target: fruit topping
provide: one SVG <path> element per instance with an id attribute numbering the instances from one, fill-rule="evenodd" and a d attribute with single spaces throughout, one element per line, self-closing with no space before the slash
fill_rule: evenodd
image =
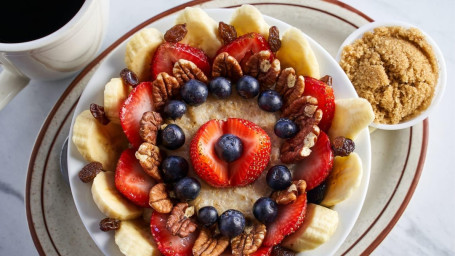
<path id="1" fill-rule="evenodd" d="M 120 228 L 121 221 L 113 218 L 104 218 L 104 219 L 100 221 L 99 226 L 101 231 L 108 232 L 106 231 L 116 230 Z"/>
<path id="2" fill-rule="evenodd" d="M 247 53 L 251 53 L 253 54 L 259 52 L 263 50 L 269 50 L 268 44 L 263 36 L 257 33 L 248 33 L 238 38 L 229 44 L 224 46 L 218 50 L 217 55 L 220 53 L 225 52 L 232 56 L 240 63 Z"/>
<path id="3" fill-rule="evenodd" d="M 250 255 L 258 250 L 262 243 L 266 234 L 266 226 L 263 224 L 254 223 L 246 227 L 243 233 L 231 239 L 232 255 L 237 256 Z"/>
<path id="4" fill-rule="evenodd" d="M 229 97 L 231 95 L 232 89 L 231 81 L 228 79 L 220 76 L 210 81 L 209 86 L 209 90 L 213 95 L 219 99 L 225 99 Z"/>
<path id="5" fill-rule="evenodd" d="M 354 141 L 348 138 L 346 138 L 342 136 L 339 136 L 332 140 L 332 148 L 334 152 L 335 156 L 347 156 L 354 151 L 355 147 L 355 145 Z"/>
<path id="6" fill-rule="evenodd" d="M 326 182 L 321 183 L 321 184 L 307 192 L 308 202 L 309 203 L 320 204 L 324 198 L 326 192 L 327 184 Z"/>
<path id="7" fill-rule="evenodd" d="M 291 185 L 292 181 L 291 173 L 290 171 L 286 166 L 282 165 L 277 165 L 272 167 L 268 170 L 268 172 L 266 178 L 267 183 L 272 189 L 277 190 L 282 190 L 289 187 Z"/>
<path id="8" fill-rule="evenodd" d="M 194 206 L 188 207 L 188 203 L 179 203 L 174 206 L 168 219 L 166 223 L 166 228 L 170 231 L 172 235 L 177 236 L 184 238 L 188 236 L 192 233 L 197 230 L 197 225 L 191 217 L 194 215 Z"/>
<path id="9" fill-rule="evenodd" d="M 190 61 L 196 65 L 206 76 L 210 75 L 210 69 L 211 69 L 208 58 L 202 50 L 195 48 L 185 44 L 177 43 L 173 43 L 165 42 L 159 46 L 155 53 L 153 57 L 151 66 L 152 80 L 155 80 L 160 72 L 165 72 L 168 74 L 173 74 L 173 69 L 176 62 L 182 59 Z"/>
<path id="10" fill-rule="evenodd" d="M 207 228 L 203 228 L 195 242 L 193 247 L 192 252 L 194 256 L 214 256 L 225 255 L 223 253 L 229 245 L 229 238 L 226 237 L 219 234 L 216 234 Z"/>
<path id="11" fill-rule="evenodd" d="M 215 144 L 215 153 L 216 151 L 218 157 L 223 160 L 229 163 L 230 163 L 238 159 L 242 155 L 243 151 L 243 144 L 241 140 L 237 136 L 230 134 L 224 134 L 219 138 Z"/>
<path id="12" fill-rule="evenodd" d="M 171 100 L 169 101 L 168 101 L 164 107 L 164 108 L 163 112 L 166 118 L 172 119 L 174 120 L 179 118 L 183 116 L 187 110 L 185 103 L 179 100 Z"/>
<path id="13" fill-rule="evenodd" d="M 107 117 L 104 110 L 104 107 L 93 103 L 91 104 L 90 105 L 90 111 L 95 119 L 103 125 L 107 125 L 110 121 Z"/>
<path id="14" fill-rule="evenodd" d="M 247 76 L 242 76 L 237 82 L 236 87 L 238 94 L 242 97 L 246 99 L 248 99 L 256 97 L 259 93 L 259 88 L 260 86 L 258 81 L 256 78 L 249 76 L 245 75 Z"/>
<path id="15" fill-rule="evenodd" d="M 182 40 L 188 32 L 186 28 L 186 24 L 177 24 L 170 28 L 164 35 L 165 42 L 176 43 Z"/>
<path id="16" fill-rule="evenodd" d="M 192 251 L 193 245 L 199 232 L 194 232 L 183 238 L 176 236 L 172 235 L 170 231 L 166 228 L 166 224 L 169 216 L 169 214 L 162 214 L 155 211 L 151 215 L 150 226 L 152 235 L 157 246 L 159 251 L 165 256 L 192 256 Z"/>
<path id="17" fill-rule="evenodd" d="M 135 151 L 132 149 L 126 149 L 121 155 L 118 161 L 117 166 L 115 173 L 115 184 L 118 191 L 127 198 L 134 203 L 139 206 L 144 207 L 149 207 L 149 192 L 152 187 L 155 183 L 153 179 L 145 173 L 138 161 L 134 155 Z"/>
<path id="18" fill-rule="evenodd" d="M 228 118 L 228 121 L 212 120 L 201 126 L 191 141 L 190 150 L 190 155 L 194 170 L 199 176 L 212 186 L 220 187 L 233 186 L 243 186 L 248 184 L 257 179 L 269 162 L 271 149 L 271 142 L 269 137 L 265 131 L 255 124 L 247 120 L 235 118 Z M 218 157 L 215 151 L 215 145 L 219 138 L 225 134 L 231 134 L 236 136 L 242 141 L 243 147 L 243 153 L 238 159 L 231 163 L 227 163 Z"/>
<path id="19" fill-rule="evenodd" d="M 321 132 L 317 141 L 315 145 L 312 149 L 312 153 L 298 164 L 294 173 L 293 180 L 305 180 L 307 184 L 307 190 L 311 190 L 323 182 L 328 176 L 332 168 L 334 157 L 333 152 L 331 148 L 329 139 L 327 135 L 323 132 Z"/>
<path id="20" fill-rule="evenodd" d="M 272 251 L 272 247 L 269 247 L 261 246 L 257 251 L 249 255 L 250 256 L 270 256 Z"/>
<path id="21" fill-rule="evenodd" d="M 218 213 L 216 209 L 212 206 L 207 206 L 200 208 L 198 212 L 197 218 L 200 223 L 206 227 L 209 227 L 216 223 L 218 220 Z"/>
<path id="22" fill-rule="evenodd" d="M 166 148 L 170 150 L 174 150 L 180 148 L 185 142 L 185 135 L 183 131 L 178 125 L 174 124 L 169 124 L 159 133 L 160 137 L 161 144 Z"/>
<path id="23" fill-rule="evenodd" d="M 83 167 L 81 171 L 80 171 L 78 175 L 80 179 L 82 182 L 87 183 L 91 182 L 96 176 L 96 175 L 102 171 L 103 171 L 103 167 L 101 163 L 97 162 L 91 162 Z"/>
<path id="24" fill-rule="evenodd" d="M 203 83 L 197 80 L 192 79 L 185 83 L 181 91 L 181 95 L 183 99 L 187 104 L 192 106 L 196 106 L 200 105 L 206 101 L 208 94 L 208 90 L 207 86 Z"/>
<path id="25" fill-rule="evenodd" d="M 261 109 L 268 112 L 275 112 L 280 110 L 283 105 L 283 102 L 281 97 L 279 93 L 273 90 L 267 90 L 265 91 L 260 93 L 259 97 L 258 98 L 258 104 Z"/>
<path id="26" fill-rule="evenodd" d="M 234 27 L 234 26 L 227 24 L 223 22 L 219 22 L 218 31 L 219 34 L 223 41 L 225 45 L 230 43 L 236 39 L 237 37 L 237 33 Z"/>
<path id="27" fill-rule="evenodd" d="M 190 201 L 195 199 L 199 194 L 201 187 L 200 182 L 194 178 L 190 177 L 186 177 L 181 179 L 174 185 L 174 191 L 176 195 L 177 198 L 183 201 Z"/>
<path id="28" fill-rule="evenodd" d="M 279 137 L 284 139 L 288 139 L 294 137 L 298 132 L 298 128 L 296 124 L 292 121 L 290 119 L 284 118 L 280 118 L 276 123 L 274 127 L 274 133 Z"/>
<path id="29" fill-rule="evenodd" d="M 271 254 L 273 256 L 295 256 L 296 254 L 295 252 L 291 250 L 278 245 L 277 245 L 273 247 Z"/>
<path id="30" fill-rule="evenodd" d="M 142 142 L 142 139 L 140 135 L 140 122 L 142 118 L 144 113 L 153 110 L 152 90 L 151 83 L 147 82 L 142 82 L 135 88 L 134 88 L 125 101 L 120 111 L 120 120 L 123 130 L 127 137 L 129 141 L 133 146 L 135 148 L 139 147 Z"/>
<path id="31" fill-rule="evenodd" d="M 262 223 L 267 224 L 274 222 L 277 216 L 278 212 L 278 206 L 276 202 L 270 198 L 268 197 L 261 197 L 254 203 L 253 208 L 253 213 L 256 219 Z"/>
<path id="32" fill-rule="evenodd" d="M 244 4 L 235 10 L 231 18 L 230 22 L 236 29 L 239 35 L 242 35 L 254 31 L 258 32 L 264 36 L 267 36 L 268 34 L 269 25 L 265 21 L 263 16 L 257 8 L 252 5 Z"/>
<path id="33" fill-rule="evenodd" d="M 137 76 L 134 72 L 127 68 L 125 68 L 120 72 L 120 76 L 122 80 L 124 85 L 133 87 L 133 88 L 140 84 Z"/>
<path id="34" fill-rule="evenodd" d="M 176 182 L 183 178 L 188 174 L 188 170 L 189 166 L 188 163 L 185 158 L 178 156 L 167 156 L 162 163 L 161 168 L 162 168 L 163 178 L 165 182 L 170 183 Z"/>
<path id="35" fill-rule="evenodd" d="M 327 85 L 330 86 L 332 86 L 332 80 L 333 80 L 331 76 L 330 75 L 326 75 L 321 78 L 319 80 L 323 82 Z"/>
<path id="36" fill-rule="evenodd" d="M 308 96 L 306 95 L 312 96 L 316 98 L 318 103 L 318 108 L 322 110 L 323 113 L 321 121 L 319 122 L 319 126 L 322 131 L 327 132 L 331 125 L 335 110 L 335 101 L 333 88 L 321 81 L 311 77 L 305 77 L 305 89 L 303 95 Z"/>
<path id="37" fill-rule="evenodd" d="M 269 32 L 268 43 L 270 47 L 272 52 L 276 52 L 280 49 L 281 45 L 281 39 L 280 41 L 279 31 L 277 27 L 275 26 L 273 26 L 269 28 Z"/>
<path id="38" fill-rule="evenodd" d="M 230 238 L 235 237 L 239 235 L 243 232 L 245 228 L 246 222 L 244 215 L 239 211 L 230 209 L 232 210 L 228 210 L 221 214 L 218 222 L 218 226 L 220 231 L 222 235 Z"/>
<path id="39" fill-rule="evenodd" d="M 157 183 L 159 184 L 154 185 L 150 191 L 149 196 L 149 204 L 153 209 L 154 210 L 160 213 L 170 213 L 173 208 L 173 205 L 170 198 L 169 194 L 167 190 L 166 184 L 162 183 Z"/>

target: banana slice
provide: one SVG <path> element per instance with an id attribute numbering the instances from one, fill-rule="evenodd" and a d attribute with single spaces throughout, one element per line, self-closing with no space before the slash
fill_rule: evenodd
<path id="1" fill-rule="evenodd" d="M 366 99 L 360 98 L 351 98 L 347 99 L 339 99 L 335 101 L 335 111 L 334 116 L 331 127 L 328 133 L 331 140 L 338 136 L 343 136 L 354 140 L 359 133 L 363 129 L 373 122 L 374 118 L 374 113 L 370 103 Z"/>
<path id="2" fill-rule="evenodd" d="M 297 252 L 314 249 L 329 240 L 337 228 L 339 221 L 338 213 L 336 211 L 314 204 L 307 204 L 307 212 L 302 226 L 293 234 L 283 240 L 282 245 Z"/>
<path id="3" fill-rule="evenodd" d="M 251 5 L 243 5 L 236 9 L 231 18 L 230 24 L 234 26 L 237 32 L 238 36 L 252 32 L 256 32 L 262 34 L 267 40 L 270 26 L 266 23 L 260 11 L 255 7 Z"/>
<path id="4" fill-rule="evenodd" d="M 162 33 L 158 30 L 154 28 L 144 28 L 133 35 L 126 45 L 126 49 L 125 62 L 126 66 L 135 73 L 140 81 L 146 81 L 150 79 L 150 64 L 154 53 L 158 46 L 164 42 L 164 37 Z"/>
<path id="5" fill-rule="evenodd" d="M 281 41 L 281 47 L 277 53 L 277 58 L 280 60 L 282 68 L 293 67 L 298 75 L 309 76 L 318 79 L 320 78 L 319 64 L 318 63 L 315 55 L 311 47 L 301 31 L 294 27 L 292 27 L 284 32 Z"/>
<path id="6" fill-rule="evenodd" d="M 124 255 L 129 256 L 145 256 L 160 255 L 158 250 L 157 250 L 152 238 L 149 226 L 145 224 L 142 220 L 135 220 L 133 221 L 122 221 L 119 229 L 115 231 L 115 242 L 118 246 L 120 250 Z"/>
<path id="7" fill-rule="evenodd" d="M 187 33 L 183 40 L 181 42 L 197 48 L 201 49 L 211 58 L 215 57 L 216 52 L 222 45 L 221 41 L 218 37 L 218 23 L 209 16 L 206 12 L 199 8 L 195 7 L 186 7 L 183 12 L 180 13 L 176 20 L 176 24 L 182 24 L 186 23 Z"/>
<path id="8" fill-rule="evenodd" d="M 122 131 L 121 126 L 118 125 L 111 122 L 107 125 L 102 125 L 94 118 L 89 110 L 85 110 L 77 116 L 73 129 L 73 135 L 72 139 L 81 155 L 89 162 L 96 161 L 100 162 L 105 170 L 114 171 L 119 156 L 123 149 L 127 147 L 128 143 L 125 136 Z"/>
<path id="9" fill-rule="evenodd" d="M 343 157 L 335 157 L 333 165 L 333 169 L 330 174 L 327 180 L 327 187 L 326 194 L 321 204 L 327 207 L 330 207 L 341 202 L 350 197 L 355 190 L 360 186 L 361 180 L 363 174 L 362 163 L 360 158 L 357 153 L 352 152 L 349 156 Z"/>
<path id="10" fill-rule="evenodd" d="M 130 202 L 120 194 L 116 188 L 115 183 L 115 173 L 109 171 L 99 173 L 95 178 L 93 182 L 91 190 L 93 199 L 95 203 L 98 207 L 100 211 L 108 217 L 117 219 L 122 220 L 127 220 L 134 219 L 142 215 L 143 209 L 135 205 Z"/>
<path id="11" fill-rule="evenodd" d="M 124 101 L 125 101 L 128 96 L 129 92 L 129 87 L 124 85 L 121 78 L 113 78 L 105 85 L 104 96 L 104 108 L 106 115 L 110 121 L 116 124 L 120 124 L 119 113 Z"/>

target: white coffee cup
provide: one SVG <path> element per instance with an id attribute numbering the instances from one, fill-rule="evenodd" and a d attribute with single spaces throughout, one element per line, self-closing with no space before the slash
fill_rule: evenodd
<path id="1" fill-rule="evenodd" d="M 32 41 L 20 43 L 0 43 L 0 64 L 3 68 L 0 74 L 0 110 L 23 88 L 26 86 L 31 79 L 42 80 L 55 80 L 64 78 L 72 75 L 86 65 L 95 57 L 104 37 L 105 31 L 108 21 L 109 0 L 85 0 L 80 9 L 70 21 L 58 30 L 44 37 Z"/>

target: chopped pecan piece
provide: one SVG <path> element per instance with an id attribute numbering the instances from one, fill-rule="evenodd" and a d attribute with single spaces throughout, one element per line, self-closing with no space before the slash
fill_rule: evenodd
<path id="1" fill-rule="evenodd" d="M 288 96 L 288 95 L 295 85 L 296 81 L 296 74 L 294 69 L 290 67 L 281 71 L 280 75 L 279 75 L 276 83 L 275 90 L 281 94 L 283 96 Z"/>
<path id="2" fill-rule="evenodd" d="M 212 76 L 213 78 L 221 76 L 224 77 L 229 78 L 233 81 L 237 81 L 239 78 L 243 76 L 243 73 L 240 65 L 236 59 L 225 52 L 221 52 L 223 53 L 218 54 L 214 60 L 213 62 L 212 69 Z"/>
<path id="3" fill-rule="evenodd" d="M 331 145 L 335 155 L 338 156 L 347 156 L 354 151 L 355 147 L 355 145 L 354 141 L 348 138 L 342 137 L 343 136 L 338 136 L 332 141 L 332 145 Z"/>
<path id="4" fill-rule="evenodd" d="M 94 118 L 103 125 L 107 125 L 110 121 L 107 117 L 104 110 L 104 107 L 93 103 L 91 104 L 90 105 L 90 111 Z"/>
<path id="5" fill-rule="evenodd" d="M 162 180 L 161 175 L 158 169 L 161 163 L 162 159 L 159 148 L 157 146 L 147 142 L 143 142 L 140 146 L 137 151 L 136 150 L 135 156 L 139 161 L 140 165 L 143 167 L 144 171 L 154 179 L 157 181 L 161 181 Z"/>
<path id="6" fill-rule="evenodd" d="M 275 59 L 271 62 L 272 55 L 270 51 L 261 51 L 254 54 L 246 61 L 244 68 L 244 73 L 257 78 L 261 86 L 261 90 L 266 90 L 271 89 L 276 82 L 281 68 L 279 60 Z"/>
<path id="7" fill-rule="evenodd" d="M 319 135 L 320 131 L 319 127 L 316 125 L 311 125 L 311 124 L 300 128 L 300 130 L 296 136 L 292 138 L 285 141 L 282 145 L 280 149 L 280 159 L 282 162 L 287 164 L 291 163 L 295 163 L 301 160 L 310 155 L 311 149 L 315 144 Z"/>
<path id="8" fill-rule="evenodd" d="M 208 229 L 203 228 L 200 233 L 194 244 L 192 251 L 194 256 L 218 256 L 222 254 L 226 249 L 229 245 L 229 239 L 226 237 L 220 235 L 216 235 Z"/>
<path id="9" fill-rule="evenodd" d="M 291 250 L 278 245 L 277 245 L 273 247 L 272 251 L 271 256 L 295 256 L 296 254 L 295 252 Z"/>
<path id="10" fill-rule="evenodd" d="M 163 122 L 163 120 L 161 116 L 158 112 L 153 111 L 149 111 L 144 113 L 140 122 L 140 128 L 139 132 L 141 137 L 143 140 L 152 144 L 156 145 L 156 141 L 158 132 Z"/>
<path id="11" fill-rule="evenodd" d="M 104 231 L 105 232 L 112 230 L 116 230 L 120 228 L 121 221 L 113 218 L 106 218 L 102 220 L 101 220 L 99 224 L 100 230 Z"/>
<path id="12" fill-rule="evenodd" d="M 173 43 L 176 43 L 180 41 L 184 38 L 187 33 L 186 24 L 178 24 L 174 26 L 167 31 L 166 32 L 164 36 L 165 41 Z"/>
<path id="13" fill-rule="evenodd" d="M 320 78 L 320 82 L 321 81 L 327 84 L 328 86 L 332 86 L 332 77 L 328 75 L 323 76 L 325 77 Z"/>
<path id="14" fill-rule="evenodd" d="M 293 182 L 287 189 L 279 191 L 275 191 L 272 195 L 271 198 L 276 201 L 277 204 L 284 205 L 289 204 L 295 201 L 296 200 L 298 195 L 305 193 L 306 187 L 306 183 L 303 179 L 298 181 L 293 181 Z"/>
<path id="15" fill-rule="evenodd" d="M 166 224 L 166 228 L 170 231 L 172 235 L 177 235 L 182 238 L 186 237 L 197 229 L 197 225 L 190 217 L 194 215 L 194 207 L 188 207 L 188 203 L 180 203 L 175 205 L 168 219 Z"/>
<path id="16" fill-rule="evenodd" d="M 172 98 L 179 95 L 181 86 L 175 77 L 171 76 L 165 72 L 162 72 L 157 75 L 157 77 L 152 83 L 152 95 L 154 107 L 155 111 L 161 111 L 167 101 Z"/>
<path id="17" fill-rule="evenodd" d="M 232 254 L 235 256 L 239 256 L 248 255 L 253 253 L 257 251 L 262 244 L 266 234 L 266 225 L 258 223 L 250 226 L 246 227 L 243 233 L 231 239 Z"/>
<path id="18" fill-rule="evenodd" d="M 193 62 L 183 59 L 179 59 L 174 65 L 173 70 L 173 74 L 181 86 L 188 81 L 192 79 L 195 79 L 200 81 L 204 83 L 208 83 L 208 79 L 206 75 L 197 66 Z"/>
<path id="19" fill-rule="evenodd" d="M 149 205 L 156 211 L 160 213 L 170 213 L 173 207 L 173 205 L 170 199 L 169 195 L 167 191 L 166 184 L 162 183 L 158 183 L 151 188 L 149 195 Z"/>
<path id="20" fill-rule="evenodd" d="M 298 99 L 303 95 L 305 87 L 305 80 L 303 76 L 298 76 L 296 80 L 295 85 L 291 88 L 293 89 L 288 89 L 284 95 L 283 94 L 284 103 L 284 107 L 286 107 Z"/>
<path id="21" fill-rule="evenodd" d="M 269 33 L 268 42 L 271 49 L 274 53 L 278 51 L 279 50 L 281 46 L 281 42 L 278 28 L 275 26 L 273 26 L 269 28 Z"/>
<path id="22" fill-rule="evenodd" d="M 237 37 L 237 33 L 234 27 L 234 26 L 227 24 L 223 22 L 219 22 L 218 32 L 223 41 L 225 45 L 230 43 L 236 39 Z"/>
<path id="23" fill-rule="evenodd" d="M 302 96 L 292 102 L 287 106 L 283 109 L 282 116 L 287 118 L 293 121 L 301 127 L 312 124 L 318 124 L 322 118 L 323 113 L 322 110 L 318 109 L 318 102 L 316 98 L 311 96 Z"/>

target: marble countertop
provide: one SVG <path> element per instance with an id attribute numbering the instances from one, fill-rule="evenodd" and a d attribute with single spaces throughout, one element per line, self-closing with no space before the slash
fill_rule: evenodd
<path id="1" fill-rule="evenodd" d="M 454 73 L 448 72 L 447 88 L 443 100 L 430 118 L 430 136 L 426 161 L 422 176 L 412 199 L 403 215 L 391 232 L 372 254 L 375 255 L 455 255 L 455 215 L 455 174 L 451 161 L 455 156 L 454 150 L 450 147 L 455 144 L 455 134 L 452 129 L 455 125 L 455 118 L 450 97 L 455 96 Z M 74 77 L 53 82 L 43 82 L 33 81 L 9 104 L 0 113 L 0 255 L 37 255 L 26 221 L 24 197 L 25 179 L 30 155 L 37 135 L 48 113 Z M 382 0 L 369 1 L 359 0 L 345 0 L 344 2 L 358 9 L 376 20 L 400 20 L 416 25 L 433 37 L 440 47 L 445 57 L 448 71 L 455 70 L 455 26 L 455 0 L 419 0 L 415 1 L 403 0 L 392 1 Z M 127 31 L 147 18 L 186 1 L 180 0 L 153 1 L 147 0 L 130 0 L 125 10 L 125 1 L 112 0 L 110 8 L 110 23 L 102 46 L 103 50 Z"/>

